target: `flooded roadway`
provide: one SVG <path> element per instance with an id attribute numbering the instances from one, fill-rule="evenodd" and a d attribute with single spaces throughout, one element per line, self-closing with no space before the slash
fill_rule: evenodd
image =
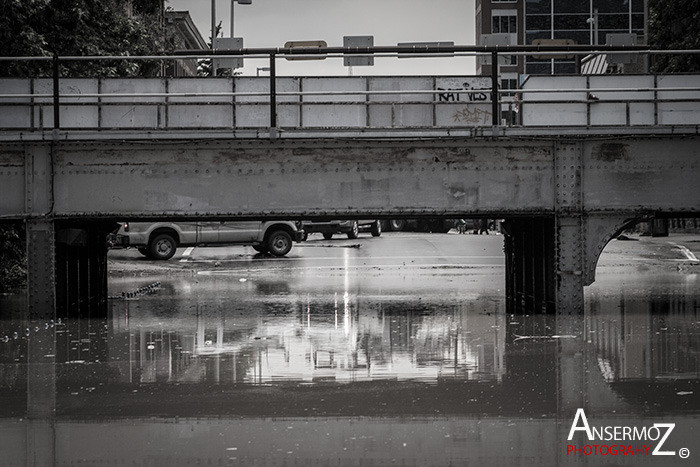
<path id="1" fill-rule="evenodd" d="M 107 319 L 67 319 L 57 323 L 28 323 L 18 318 L 24 304 L 15 297 L 2 298 L 0 329 L 0 446 L 3 465 L 60 465 L 122 463 L 141 465 L 228 464 L 289 465 L 412 465 L 623 464 L 687 465 L 700 455 L 693 444 L 700 431 L 700 266 L 686 254 L 700 254 L 698 237 L 686 236 L 610 243 L 600 260 L 595 284 L 587 289 L 584 317 L 516 316 L 505 314 L 502 238 L 498 236 L 405 234 L 326 241 L 313 236 L 282 259 L 259 256 L 249 247 L 180 249 L 170 262 L 151 262 L 130 249 L 110 252 L 111 316 Z M 656 446 L 659 440 L 591 441 L 580 431 L 567 440 L 577 409 L 583 408 L 591 426 L 651 427 L 655 423 L 676 423 L 662 450 L 674 451 L 674 456 L 620 455 L 573 455 L 567 445 Z M 682 448 L 689 448 L 689 459 L 679 457 Z"/>

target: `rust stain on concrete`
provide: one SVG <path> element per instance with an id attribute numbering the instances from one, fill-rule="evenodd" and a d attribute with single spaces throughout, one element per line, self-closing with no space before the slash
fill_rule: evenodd
<path id="1" fill-rule="evenodd" d="M 0 166 L 24 166 L 24 153 L 20 151 L 14 151 L 10 152 L 0 152 Z"/>
<path id="2" fill-rule="evenodd" d="M 617 143 L 603 143 L 593 149 L 593 157 L 598 160 L 606 162 L 612 162 L 620 160 L 629 160 L 629 153 L 627 144 Z"/>

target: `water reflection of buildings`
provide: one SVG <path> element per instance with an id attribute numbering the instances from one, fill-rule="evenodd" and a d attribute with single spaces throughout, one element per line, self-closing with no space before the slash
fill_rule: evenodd
<path id="1" fill-rule="evenodd" d="M 598 364 L 605 379 L 609 381 L 647 379 L 688 379 L 697 380 L 700 376 L 700 303 L 694 297 L 678 296 L 642 298 L 608 300 L 602 299 L 593 301 L 586 319 L 585 330 L 589 343 L 595 347 Z"/>
<path id="2" fill-rule="evenodd" d="M 122 368 L 121 376 L 131 382 L 165 382 L 208 381 L 219 383 L 270 383 L 276 381 L 316 382 L 321 381 L 359 381 L 380 379 L 433 381 L 446 378 L 466 380 L 500 380 L 504 373 L 505 323 L 496 301 L 479 301 L 443 304 L 433 308 L 414 303 L 367 297 L 359 298 L 346 294 L 336 294 L 325 299 L 295 296 L 264 302 L 252 300 L 243 307 L 246 313 L 217 311 L 196 307 L 195 314 L 170 320 L 155 318 L 142 304 L 138 316 L 128 310 L 128 303 L 115 306 L 111 354 L 123 366 L 129 361 L 129 368 Z"/>
<path id="3" fill-rule="evenodd" d="M 338 294 L 324 298 L 293 295 L 244 300 L 228 312 L 216 304 L 179 303 L 166 314 L 150 307 L 163 305 L 158 300 L 115 301 L 112 320 L 70 320 L 56 328 L 56 362 L 68 364 L 58 375 L 80 374 L 79 367 L 94 363 L 109 364 L 109 379 L 121 383 L 158 382 L 270 383 L 277 381 L 317 382 L 322 381 L 348 382 L 381 379 L 434 381 L 442 379 L 501 381 L 504 375 L 512 373 L 526 361 L 519 361 L 522 343 L 513 341 L 513 335 L 544 334 L 551 331 L 523 328 L 540 318 L 517 317 L 521 324 L 513 323 L 499 309 L 499 302 L 487 300 L 449 301 L 429 305 L 377 296 L 360 298 Z M 697 380 L 700 375 L 700 320 L 696 298 L 666 296 L 655 299 L 592 299 L 583 329 L 605 381 L 682 379 Z M 0 342 L 0 385 L 9 388 L 21 373 L 21 362 L 25 357 L 24 327 L 20 321 L 3 321 L 0 341 L 8 334 L 10 342 Z M 12 339 L 15 328 L 20 331 L 19 339 Z"/>
<path id="4" fill-rule="evenodd" d="M 253 410 L 270 415 L 300 411 L 306 407 L 302 402 L 279 408 L 266 399 L 258 399 L 256 391 L 281 383 L 289 394 L 289 387 L 317 387 L 327 383 L 361 383 L 348 386 L 360 402 L 346 405 L 348 394 L 323 395 L 326 413 L 343 414 L 364 404 L 372 409 L 400 413 L 407 401 L 414 404 L 415 382 L 421 383 L 422 405 L 415 412 L 547 413 L 555 407 L 558 393 L 572 387 L 572 401 L 578 403 L 575 376 L 586 374 L 581 390 L 600 407 L 605 393 L 612 408 L 619 405 L 616 397 L 663 399 L 665 409 L 698 407 L 698 377 L 699 321 L 696 295 L 650 299 L 633 296 L 614 300 L 589 296 L 590 308 L 584 321 L 577 321 L 588 342 L 546 338 L 557 332 L 557 316 L 506 316 L 502 310 L 502 302 L 477 296 L 434 297 L 421 301 L 409 296 L 337 294 L 298 295 L 289 291 L 281 294 L 237 296 L 237 300 L 172 297 L 114 301 L 111 319 L 68 320 L 55 329 L 42 329 L 38 334 L 55 338 L 55 374 L 64 409 L 76 407 L 72 395 L 94 389 L 113 392 L 104 400 L 129 396 L 130 406 L 136 406 L 132 389 L 141 392 L 141 385 L 151 385 L 155 394 L 174 394 L 170 397 L 143 398 L 141 410 L 162 403 L 174 411 L 202 410 L 202 406 L 166 405 L 183 397 L 191 398 L 194 387 L 213 412 L 221 411 L 217 395 L 233 389 L 241 403 L 227 409 L 231 414 Z M 21 399 L 27 378 L 27 345 L 36 334 L 0 343 L 0 412 L 14 415 L 14 398 Z M 20 321 L 0 321 L 0 338 L 27 327 Z M 312 407 L 320 407 L 314 390 L 296 394 Z M 382 399 L 368 406 L 365 400 L 376 395 L 373 388 L 381 388 Z M 364 382 L 399 382 L 392 386 Z M 95 408 L 105 403 L 95 395 Z M 262 386 L 245 392 L 247 386 Z"/>

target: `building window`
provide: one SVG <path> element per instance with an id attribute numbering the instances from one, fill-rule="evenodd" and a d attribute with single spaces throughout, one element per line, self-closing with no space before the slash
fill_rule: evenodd
<path id="1" fill-rule="evenodd" d="M 581 45 L 596 44 L 605 44 L 607 35 L 611 33 L 625 33 L 630 32 L 644 37 L 644 0 L 595 0 L 591 1 L 575 0 L 524 0 L 524 14 L 525 44 L 531 44 L 538 39 L 565 39 Z M 556 73 L 576 73 L 576 63 L 572 58 L 540 59 L 535 56 L 526 56 L 525 61 L 525 72 L 529 74 Z M 630 12 L 630 1 L 633 8 Z M 591 19 L 595 27 L 591 27 Z"/>
<path id="2" fill-rule="evenodd" d="M 517 33 L 517 15 L 502 15 L 495 11 L 494 10 L 492 20 L 492 34 L 503 33 Z"/>
<path id="3" fill-rule="evenodd" d="M 518 89 L 518 82 L 517 78 L 502 78 L 500 84 L 502 90 Z M 501 96 L 506 97 L 514 96 L 514 93 L 502 93 Z"/>
<path id="4" fill-rule="evenodd" d="M 526 0 L 525 6 L 525 10 L 526 14 L 547 14 L 551 13 L 552 0 Z"/>

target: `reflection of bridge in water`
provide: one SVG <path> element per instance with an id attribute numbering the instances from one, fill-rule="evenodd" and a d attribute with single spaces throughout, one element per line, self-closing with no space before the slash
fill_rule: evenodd
<path id="1" fill-rule="evenodd" d="M 115 301 L 112 320 L 66 320 L 56 326 L 56 362 L 64 368 L 57 376 L 69 383 L 86 378 L 113 385 L 198 383 L 230 385 L 266 385 L 272 383 L 360 383 L 369 381 L 468 382 L 504 385 L 524 377 L 544 391 L 554 380 L 537 376 L 554 372 L 567 357 L 562 351 L 579 336 L 554 335 L 555 316 L 505 316 L 501 303 L 487 295 L 466 301 L 457 297 L 435 303 L 402 302 L 390 297 L 365 297 L 349 296 L 346 302 L 333 296 L 309 298 L 292 294 L 284 297 L 243 298 L 236 306 L 244 312 L 227 310 L 223 303 L 197 304 L 201 297 L 182 297 L 168 305 L 168 311 L 158 311 L 164 304 L 154 300 Z M 659 297 L 650 302 L 644 297 L 637 296 L 613 300 L 595 297 L 585 320 L 578 320 L 579 329 L 587 336 L 585 365 L 605 383 L 659 381 L 697 379 L 698 361 L 696 308 L 697 297 Z M 27 352 L 27 346 L 37 336 L 53 334 L 53 328 L 14 321 L 2 321 L 3 379 L 7 387 L 20 387 L 24 363 L 14 363 L 16 356 Z M 605 397 L 591 397 L 593 407 Z M 110 370 L 95 371 L 100 366 Z"/>
<path id="2" fill-rule="evenodd" d="M 516 455 L 548 461 L 562 455 L 573 412 L 581 406 L 595 423 L 638 425 L 669 419 L 679 425 L 673 443 L 689 443 L 693 431 L 682 429 L 689 414 L 700 409 L 697 387 L 697 294 L 691 290 L 682 297 L 661 294 L 651 305 L 643 292 L 613 300 L 592 296 L 585 319 L 577 318 L 571 324 L 590 339 L 546 338 L 563 318 L 549 315 L 510 316 L 503 313 L 503 303 L 486 294 L 472 299 L 429 297 L 421 304 L 367 296 L 329 294 L 309 300 L 305 295 L 272 291 L 262 296 L 241 297 L 232 310 L 229 300 L 186 295 L 165 304 L 150 299 L 115 301 L 111 319 L 70 319 L 53 328 L 37 323 L 3 321 L 2 335 L 10 335 L 10 342 L 0 342 L 3 440 L 13 440 L 4 458 L 23 460 L 28 455 L 71 463 L 67 440 L 101 438 L 102 446 L 91 454 L 95 463 L 106 453 L 121 452 L 111 459 L 137 459 L 149 454 L 161 459 L 168 454 L 150 452 L 144 443 L 133 443 L 137 450 L 119 450 L 123 443 L 140 436 L 188 430 L 191 447 L 169 446 L 173 453 L 204 452 L 198 446 L 209 446 L 212 459 L 229 454 L 224 449 L 237 446 L 242 455 L 265 456 L 256 438 L 265 433 L 265 442 L 288 446 L 302 456 L 344 450 L 338 439 L 358 438 L 355 448 L 372 451 L 371 438 L 408 445 L 409 455 L 459 459 L 466 454 L 492 456 L 488 449 L 506 443 L 526 443 Z M 213 432 L 226 432 L 227 446 L 210 445 Z M 318 446 L 314 429 L 327 433 L 333 446 Z M 30 329 L 30 336 L 12 339 L 12 330 Z M 29 365 L 15 361 L 20 355 L 28 355 Z M 626 418 L 609 417 L 612 412 L 624 413 Z M 32 402 L 28 407 L 20 402 L 27 395 Z M 7 421 L 9 416 L 27 421 Z"/>

